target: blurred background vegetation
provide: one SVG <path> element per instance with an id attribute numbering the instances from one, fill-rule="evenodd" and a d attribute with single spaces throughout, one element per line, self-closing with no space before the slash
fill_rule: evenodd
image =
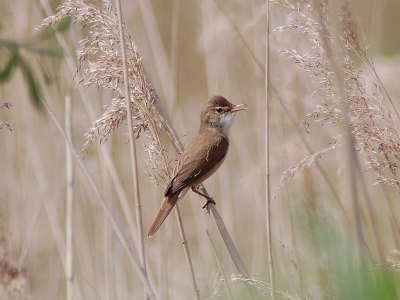
<path id="1" fill-rule="evenodd" d="M 348 165 L 344 146 L 322 156 L 318 164 L 298 171 L 293 179 L 280 184 L 282 173 L 310 154 L 330 146 L 332 132 L 337 132 L 340 125 L 310 123 L 307 128 L 301 125 L 305 116 L 320 102 L 313 93 L 318 87 L 305 72 L 275 50 L 282 48 L 310 51 L 307 36 L 276 32 L 271 42 L 271 82 L 279 93 L 280 101 L 273 97 L 272 114 L 271 182 L 272 194 L 280 194 L 272 203 L 273 244 L 277 287 L 286 291 L 296 299 L 398 299 L 400 295 L 399 265 L 400 258 L 399 195 L 395 189 L 375 184 L 375 178 L 368 172 L 362 173 L 373 203 L 374 221 L 369 218 L 363 193 L 359 193 L 361 222 L 370 253 L 358 252 L 354 228 L 356 224 L 350 195 Z M 265 224 L 264 121 L 265 1 L 220 1 L 141 0 L 122 2 L 123 12 L 130 34 L 142 57 L 142 61 L 182 140 L 186 145 L 198 130 L 199 113 L 205 101 L 213 94 L 222 94 L 234 103 L 247 103 L 250 109 L 238 115 L 232 131 L 230 152 L 223 166 L 205 185 L 214 199 L 250 274 L 262 281 L 269 282 Z M 65 142 L 40 102 L 42 96 L 58 119 L 64 123 L 66 96 L 72 97 L 72 142 L 78 150 L 85 142 L 84 134 L 95 120 L 90 117 L 75 88 L 78 83 L 71 72 L 53 29 L 33 30 L 50 11 L 54 13 L 61 1 L 6 0 L 0 2 L 0 103 L 11 102 L 13 106 L 0 109 L 0 121 L 9 123 L 12 129 L 0 129 L 0 221 L 2 231 L 1 256 L 22 273 L 27 282 L 10 287 L 11 278 L 1 280 L 8 289 L 1 296 L 18 299 L 31 295 L 36 299 L 65 299 L 65 203 L 66 183 Z M 143 289 L 84 176 L 74 162 L 74 299 L 143 299 Z M 398 33 L 400 4 L 397 0 L 353 0 L 351 6 L 364 30 L 377 73 L 399 110 L 400 38 Z M 202 200 L 190 192 L 180 204 L 201 296 L 205 299 L 229 299 L 205 229 L 209 230 L 227 276 L 238 274 L 211 220 L 201 208 Z M 156 237 L 146 240 L 148 272 L 159 299 L 190 299 L 192 292 L 182 246 L 174 218 L 169 217 Z M 93 146 L 81 156 L 102 192 L 115 218 L 131 244 L 133 238 L 126 219 L 127 212 L 121 207 L 116 189 L 100 153 L 100 146 L 110 152 L 124 191 L 134 212 L 132 176 L 126 126 L 122 126 L 105 144 Z M 138 140 L 139 179 L 146 232 L 162 200 L 163 186 L 156 186 L 146 174 L 147 156 Z M 76 51 L 88 28 L 63 22 L 57 29 L 66 41 L 70 51 Z M 114 95 L 94 88 L 84 88 L 98 117 Z M 289 23 L 289 12 L 278 5 L 271 5 L 271 29 Z M 233 282 L 231 286 L 235 299 L 246 299 L 248 293 L 241 283 Z M 173 165 L 178 157 L 163 135 Z M 372 224 L 378 226 L 381 245 L 376 244 Z M 379 260 L 379 246 L 383 249 L 385 261 Z M 393 117 L 398 129 L 400 120 Z M 99 7 L 102 2 L 92 1 Z M 321 175 L 322 168 L 328 177 Z"/>

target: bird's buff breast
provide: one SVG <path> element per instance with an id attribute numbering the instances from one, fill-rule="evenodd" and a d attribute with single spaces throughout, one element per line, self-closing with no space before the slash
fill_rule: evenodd
<path id="1" fill-rule="evenodd" d="M 227 156 L 228 151 L 227 150 L 224 156 L 214 167 L 210 169 L 211 170 L 198 180 L 194 182 L 193 183 L 192 185 L 181 190 L 178 197 L 178 201 L 182 199 L 186 194 L 191 187 L 196 187 L 213 175 L 223 163 Z"/>

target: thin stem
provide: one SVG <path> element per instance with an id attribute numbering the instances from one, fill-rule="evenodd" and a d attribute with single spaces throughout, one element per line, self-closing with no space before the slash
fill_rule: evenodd
<path id="1" fill-rule="evenodd" d="M 120 39 L 124 78 L 125 97 L 127 109 L 127 118 L 129 131 L 130 149 L 132 165 L 133 176 L 134 190 L 134 195 L 136 206 L 137 227 L 139 238 L 139 251 L 142 268 L 144 275 L 147 276 L 147 273 L 145 257 L 144 241 L 142 216 L 141 209 L 141 205 L 139 191 L 137 163 L 135 140 L 133 129 L 130 96 L 130 91 L 128 75 L 128 71 L 126 55 L 124 33 L 124 28 L 122 22 L 122 18 L 121 5 L 120 0 L 116 0 L 116 5 L 118 18 Z M 145 297 L 148 299 L 148 296 Z"/>
<path id="2" fill-rule="evenodd" d="M 212 247 L 217 263 L 221 273 L 224 279 L 224 282 L 229 294 L 231 300 L 233 299 L 233 296 L 228 284 L 228 280 L 223 269 L 223 267 L 221 263 L 217 253 L 215 247 L 208 230 L 206 230 L 206 233 L 210 241 L 210 243 Z"/>
<path id="3" fill-rule="evenodd" d="M 194 297 L 196 300 L 200 300 L 200 293 L 198 289 L 196 280 L 192 261 L 190 253 L 183 226 L 178 204 L 176 204 L 175 207 L 175 214 L 177 221 L 179 225 L 179 229 L 182 241 L 183 241 L 183 245 L 188 266 L 189 266 L 189 273 L 192 285 L 193 293 L 194 293 Z"/>
<path id="4" fill-rule="evenodd" d="M 266 15 L 266 50 L 265 73 L 265 129 L 266 133 L 265 144 L 265 167 L 266 205 L 266 219 L 267 241 L 268 258 L 269 266 L 269 270 L 271 285 L 271 299 L 275 300 L 276 291 L 275 282 L 274 268 L 273 255 L 271 221 L 271 206 L 270 183 L 270 160 L 269 162 L 270 154 L 270 113 L 271 97 L 272 93 L 270 93 L 271 85 L 270 87 L 269 48 L 269 37 L 270 27 L 269 29 L 270 21 L 269 17 L 270 11 L 269 0 L 268 1 L 268 5 Z"/>
<path id="5" fill-rule="evenodd" d="M 66 299 L 69 300 L 73 300 L 73 175 L 72 158 L 71 151 L 66 144 L 66 178 L 67 182 L 66 197 L 66 287 L 67 285 L 66 292 L 67 292 Z M 65 129 L 67 137 L 71 140 L 71 98 L 68 93 L 65 98 Z"/>

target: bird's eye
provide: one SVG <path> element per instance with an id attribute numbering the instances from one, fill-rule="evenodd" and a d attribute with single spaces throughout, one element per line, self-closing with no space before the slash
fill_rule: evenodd
<path id="1" fill-rule="evenodd" d="M 223 111 L 224 110 L 220 107 L 217 107 L 216 109 L 215 107 L 215 111 L 219 113 L 222 113 Z"/>

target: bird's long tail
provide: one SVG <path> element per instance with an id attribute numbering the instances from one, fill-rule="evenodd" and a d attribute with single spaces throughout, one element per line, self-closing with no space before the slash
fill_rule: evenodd
<path id="1" fill-rule="evenodd" d="M 163 223 L 177 202 L 179 194 L 180 193 L 176 193 L 168 197 L 165 197 L 162 204 L 160 209 L 149 230 L 148 235 L 147 237 L 151 237 L 156 233 Z"/>

